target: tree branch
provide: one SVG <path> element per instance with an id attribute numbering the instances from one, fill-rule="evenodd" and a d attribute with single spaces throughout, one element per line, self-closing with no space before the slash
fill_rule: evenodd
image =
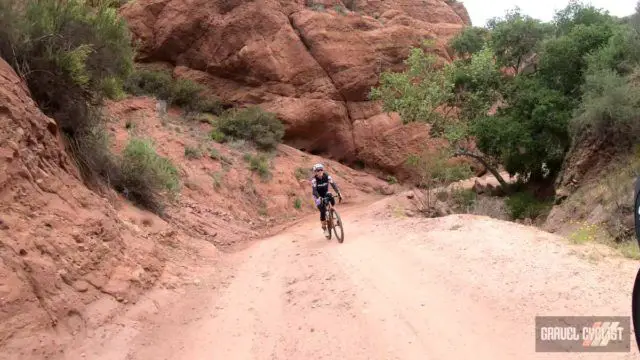
<path id="1" fill-rule="evenodd" d="M 495 168 L 488 163 L 483 156 L 476 154 L 470 152 L 462 149 L 459 149 L 454 153 L 454 157 L 465 156 L 472 158 L 478 161 L 497 179 L 501 186 L 506 193 L 508 190 L 506 181 L 502 177 Z"/>

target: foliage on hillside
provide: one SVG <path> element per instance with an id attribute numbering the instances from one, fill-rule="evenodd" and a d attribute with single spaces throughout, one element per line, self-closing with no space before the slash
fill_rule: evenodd
<path id="1" fill-rule="evenodd" d="M 131 37 L 125 22 L 117 13 L 117 7 L 126 2 L 121 0 L 0 0 L 0 57 L 6 60 L 25 81 L 35 101 L 45 114 L 55 119 L 65 140 L 67 149 L 76 162 L 86 183 L 98 190 L 100 184 L 111 186 L 139 205 L 157 213 L 163 213 L 165 195 L 175 194 L 180 188 L 179 172 L 169 160 L 158 155 L 153 145 L 145 140 L 132 138 L 121 156 L 112 153 L 102 109 L 104 99 L 122 99 L 128 93 L 136 95 L 151 95 L 180 107 L 187 113 L 202 113 L 223 114 L 224 106 L 201 85 L 186 79 L 174 79 L 171 74 L 158 71 L 134 70 L 134 50 Z M 274 115 L 255 108 L 239 112 L 225 112 L 219 126 L 226 136 L 251 140 L 263 149 L 272 149 L 283 139 L 284 127 Z"/>
<path id="2" fill-rule="evenodd" d="M 491 170 L 500 167 L 527 183 L 552 183 L 561 170 L 567 152 L 573 141 L 586 133 L 601 137 L 613 137 L 621 146 L 632 143 L 640 131 L 635 115 L 640 109 L 640 91 L 638 79 L 640 60 L 640 11 L 626 19 L 615 18 L 604 11 L 578 2 L 571 2 L 567 7 L 557 12 L 553 21 L 545 23 L 523 14 L 517 8 L 489 21 L 486 28 L 469 27 L 449 43 L 459 58 L 443 67 L 436 64 L 436 58 L 423 48 L 414 48 L 406 61 L 407 70 L 401 73 L 383 72 L 379 86 L 372 89 L 371 98 L 382 100 L 385 110 L 399 112 L 405 121 L 425 121 L 432 125 L 433 135 L 447 138 L 451 144 L 450 155 L 470 155 L 485 162 Z M 468 147 L 475 142 L 477 151 Z"/>

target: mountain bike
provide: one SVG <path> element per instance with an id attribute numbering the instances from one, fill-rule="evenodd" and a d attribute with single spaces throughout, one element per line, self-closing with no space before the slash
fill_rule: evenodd
<path id="1" fill-rule="evenodd" d="M 328 231 L 328 236 L 325 237 L 330 240 L 332 236 L 330 231 L 334 230 L 333 231 L 340 244 L 344 241 L 344 234 L 342 222 L 340 217 L 338 213 L 332 205 L 330 200 L 334 197 L 331 193 L 327 193 L 327 194 L 322 200 L 326 207 L 326 216 Z M 343 198 L 338 197 L 340 204 L 342 199 Z M 339 235 L 337 228 L 340 230 Z"/>

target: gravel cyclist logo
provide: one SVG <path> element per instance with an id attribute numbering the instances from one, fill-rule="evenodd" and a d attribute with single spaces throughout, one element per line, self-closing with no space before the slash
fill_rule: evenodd
<path id="1" fill-rule="evenodd" d="M 557 317 L 536 317 L 536 352 L 630 352 L 630 317 L 582 316 L 559 316 Z"/>

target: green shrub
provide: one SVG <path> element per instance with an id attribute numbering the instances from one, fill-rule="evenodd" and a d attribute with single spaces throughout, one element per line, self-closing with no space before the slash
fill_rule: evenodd
<path id="1" fill-rule="evenodd" d="M 175 80 L 170 72 L 161 70 L 138 69 L 131 74 L 124 84 L 124 89 L 129 93 L 138 96 L 144 95 L 153 96 L 168 102 L 168 104 L 179 106 L 188 112 L 202 112 L 211 113 L 217 115 L 223 112 L 223 105 L 220 100 L 205 94 L 207 88 L 189 79 L 179 79 Z"/>
<path id="2" fill-rule="evenodd" d="M 231 109 L 223 113 L 219 119 L 218 129 L 223 133 L 231 138 L 242 139 L 251 141 L 259 148 L 263 150 L 272 150 L 281 142 L 284 135 L 284 126 L 276 116 L 275 114 L 263 111 L 259 106 L 253 106 L 242 109 Z"/>
<path id="3" fill-rule="evenodd" d="M 126 95 L 123 89 L 123 81 L 116 77 L 107 77 L 102 80 L 101 85 L 101 92 L 105 94 L 106 97 L 110 99 L 119 100 L 123 99 Z"/>
<path id="4" fill-rule="evenodd" d="M 297 209 L 301 209 L 302 205 L 302 202 L 300 198 L 296 197 L 294 201 L 294 207 Z"/>
<path id="5" fill-rule="evenodd" d="M 296 168 L 296 169 L 294 174 L 297 180 L 300 180 L 305 179 L 310 177 L 309 170 L 301 167 Z"/>
<path id="6" fill-rule="evenodd" d="M 224 155 L 220 154 L 220 153 L 217 149 L 213 148 L 211 148 L 209 153 L 209 157 L 214 160 L 217 160 L 222 162 L 224 167 L 225 164 L 229 165 L 233 164 L 233 160 Z"/>
<path id="7" fill-rule="evenodd" d="M 214 148 L 210 148 L 209 151 L 209 157 L 212 159 L 216 160 L 220 160 L 221 159 L 221 155 L 219 151 L 218 150 Z"/>
<path id="8" fill-rule="evenodd" d="M 162 71 L 141 69 L 133 72 L 130 77 L 126 79 L 124 89 L 129 93 L 137 96 L 146 95 L 151 95 L 163 100 L 170 100 L 173 93 L 173 79 L 171 74 L 166 71 Z"/>
<path id="9" fill-rule="evenodd" d="M 122 176 L 118 185 L 128 198 L 137 203 L 155 212 L 161 212 L 163 207 L 161 196 L 165 194 L 175 195 L 179 189 L 179 174 L 177 169 L 169 159 L 158 155 L 151 141 L 147 139 L 137 138 L 132 138 L 127 144 L 122 154 L 121 165 L 120 164 Z"/>
<path id="10" fill-rule="evenodd" d="M 117 10 L 103 3 L 92 8 L 80 0 L 0 0 L 0 56 L 7 61 L 26 82 L 33 98 L 43 112 L 56 120 L 66 142 L 67 149 L 78 164 L 85 182 L 89 183 L 112 176 L 117 167 L 107 147 L 109 143 L 98 139 L 104 131 L 105 121 L 96 108 L 105 97 L 117 98 L 122 94 L 121 85 L 132 69 L 134 52 L 131 46 L 131 38 L 125 22 L 117 15 Z"/>
<path id="11" fill-rule="evenodd" d="M 219 115 L 223 112 L 224 108 L 223 103 L 219 99 L 215 98 L 203 97 L 205 98 L 200 98 L 198 103 L 197 103 L 196 107 L 200 112 L 205 113 L 210 113 L 215 115 Z"/>
<path id="12" fill-rule="evenodd" d="M 466 211 L 468 211 L 475 203 L 477 199 L 477 193 L 470 189 L 454 189 L 451 193 L 454 204 L 458 207 Z"/>
<path id="13" fill-rule="evenodd" d="M 523 219 L 527 218 L 534 219 L 543 214 L 551 205 L 551 203 L 547 201 L 541 201 L 529 192 L 521 192 L 513 194 L 506 199 L 505 202 L 508 212 L 512 219 Z"/>
<path id="14" fill-rule="evenodd" d="M 269 160 L 264 154 L 259 154 L 254 156 L 248 153 L 244 157 L 245 161 L 249 162 L 249 169 L 254 172 L 257 172 L 263 180 L 268 180 L 271 176 Z"/>
<path id="15" fill-rule="evenodd" d="M 184 153 L 185 157 L 189 159 L 198 159 L 202 157 L 202 152 L 199 148 L 190 146 L 185 146 Z"/>
<path id="16" fill-rule="evenodd" d="M 214 129 L 210 132 L 209 137 L 216 142 L 221 143 L 225 141 L 225 134 L 221 132 L 217 129 Z"/>
<path id="17" fill-rule="evenodd" d="M 189 111 L 198 111 L 201 99 L 201 93 L 206 90 L 203 86 L 193 81 L 186 79 L 179 79 L 174 82 L 172 90 L 171 103 L 186 109 Z"/>
<path id="18" fill-rule="evenodd" d="M 576 137 L 587 130 L 601 138 L 605 138 L 619 145 L 626 143 L 630 144 L 637 143 L 637 137 L 640 133 L 640 123 L 637 118 L 637 114 L 640 107 L 640 87 L 628 78 L 618 75 L 614 70 L 600 70 L 587 74 L 585 83 L 582 88 L 584 92 L 583 100 L 576 111 L 576 115 L 571 122 L 572 135 Z"/>

